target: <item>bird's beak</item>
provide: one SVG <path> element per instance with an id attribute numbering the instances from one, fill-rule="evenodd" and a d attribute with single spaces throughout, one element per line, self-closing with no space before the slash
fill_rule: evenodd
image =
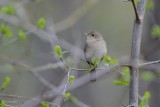
<path id="1" fill-rule="evenodd" d="M 83 35 L 87 36 L 89 34 L 87 33 L 83 33 Z"/>

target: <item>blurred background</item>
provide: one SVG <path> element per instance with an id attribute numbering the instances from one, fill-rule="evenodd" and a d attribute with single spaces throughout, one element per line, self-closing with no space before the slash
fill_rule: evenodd
<path id="1" fill-rule="evenodd" d="M 60 45 L 64 51 L 69 51 L 64 55 L 64 59 L 72 68 L 87 68 L 87 64 L 83 60 L 84 57 L 82 52 L 83 50 L 85 38 L 82 33 L 94 30 L 100 32 L 103 36 L 107 43 L 108 51 L 108 55 L 116 59 L 121 60 L 129 59 L 130 55 L 133 24 L 135 16 L 131 2 L 125 2 L 122 0 L 0 0 L 0 75 L 0 84 L 2 84 L 6 76 L 10 77 L 11 80 L 9 84 L 1 93 L 2 100 L 5 99 L 7 104 L 22 107 L 28 107 L 22 105 L 27 101 L 38 96 L 42 96 L 47 91 L 52 90 L 64 84 L 67 80 L 66 76 L 67 74 L 67 70 L 55 54 L 51 54 L 54 50 L 54 46 Z M 114 85 L 113 81 L 119 77 L 120 73 L 115 72 L 113 73 L 98 79 L 95 83 L 90 83 L 70 91 L 71 95 L 79 102 L 75 103 L 68 101 L 64 101 L 62 96 L 59 95 L 49 99 L 49 101 L 62 107 L 121 107 L 128 104 L 128 98 L 129 88 L 128 86 Z M 159 28 L 160 20 L 160 0 L 148 0 L 144 24 L 140 61 L 142 62 L 158 60 L 160 57 L 159 45 L 160 27 Z M 150 91 L 151 97 L 149 105 L 152 107 L 160 107 L 160 102 L 159 104 L 160 97 L 159 64 L 153 64 L 155 65 L 150 65 L 141 69 L 141 73 L 139 81 L 139 92 L 142 96 L 146 90 Z M 71 71 L 71 74 L 78 78 L 88 73 L 84 71 Z M 41 107 L 38 103 L 33 106 L 27 106 L 30 107 Z M 17 95 L 15 96 L 2 96 L 3 94 L 10 95 Z M 23 98 L 19 98 L 18 96 L 23 96 Z M 42 100 L 45 97 L 41 97 Z M 55 107 L 57 106 L 51 105 Z"/>

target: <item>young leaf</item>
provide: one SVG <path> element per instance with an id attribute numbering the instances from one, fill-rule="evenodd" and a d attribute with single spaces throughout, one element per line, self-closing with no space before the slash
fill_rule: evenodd
<path id="1" fill-rule="evenodd" d="M 137 5 L 139 1 L 140 0 L 134 0 L 135 4 Z"/>
<path id="2" fill-rule="evenodd" d="M 0 12 L 2 12 L 6 14 L 13 15 L 15 14 L 15 7 L 12 5 L 7 5 L 9 6 L 4 6 L 0 8 Z"/>
<path id="3" fill-rule="evenodd" d="M 69 100 L 72 104 L 76 104 L 77 102 L 77 98 L 76 98 L 72 96 L 71 97 L 70 95 Z"/>
<path id="4" fill-rule="evenodd" d="M 70 92 L 68 92 L 64 94 L 63 97 L 65 101 L 69 100 L 70 96 L 71 96 Z"/>
<path id="5" fill-rule="evenodd" d="M 156 38 L 160 36 L 160 26 L 156 25 L 154 25 L 152 29 L 152 33 L 151 33 L 153 38 Z"/>
<path id="6" fill-rule="evenodd" d="M 147 107 L 148 104 L 151 97 L 151 95 L 149 91 L 146 91 L 140 100 L 140 102 L 139 107 Z"/>
<path id="7" fill-rule="evenodd" d="M 4 100 L 0 100 L 0 107 L 7 107 L 7 105 L 6 105 Z"/>
<path id="8" fill-rule="evenodd" d="M 75 78 L 74 76 L 70 76 L 69 79 L 69 83 L 72 84 L 74 82 Z"/>
<path id="9" fill-rule="evenodd" d="M 128 67 L 124 67 L 120 77 L 119 79 L 113 81 L 113 84 L 117 85 L 128 86 L 130 82 L 129 68 Z"/>
<path id="10" fill-rule="evenodd" d="M 106 55 L 103 57 L 103 61 L 107 64 L 112 65 L 117 63 L 119 61 L 115 59 L 112 59 L 110 56 Z"/>
<path id="11" fill-rule="evenodd" d="M 12 33 L 10 27 L 7 25 L 3 23 L 0 25 L 0 33 L 5 35 L 7 38 L 11 38 L 12 37 Z"/>
<path id="12" fill-rule="evenodd" d="M 99 62 L 99 59 L 97 57 L 93 57 L 92 60 L 92 64 L 95 66 L 97 66 Z"/>
<path id="13" fill-rule="evenodd" d="M 26 34 L 25 33 L 21 28 L 18 33 L 19 39 L 22 41 L 26 40 Z"/>
<path id="14" fill-rule="evenodd" d="M 155 9 L 153 8 L 155 7 L 154 4 L 152 0 L 147 0 L 147 3 L 146 8 L 149 10 Z"/>
<path id="15" fill-rule="evenodd" d="M 4 81 L 0 89 L 0 91 L 2 91 L 7 87 L 11 80 L 11 78 L 7 76 Z"/>
<path id="16" fill-rule="evenodd" d="M 50 107 L 48 103 L 43 101 L 44 102 L 40 102 L 41 107 Z"/>
<path id="17" fill-rule="evenodd" d="M 148 71 L 144 71 L 146 72 L 141 72 L 141 78 L 146 81 L 152 81 L 154 78 L 155 77 L 153 73 Z"/>
<path id="18" fill-rule="evenodd" d="M 129 85 L 129 82 L 124 80 L 114 80 L 113 83 L 114 85 L 118 85 L 127 86 Z"/>
<path id="19" fill-rule="evenodd" d="M 62 54 L 61 47 L 58 45 L 57 44 L 54 48 L 55 51 L 59 57 L 60 58 L 64 57 L 63 56 L 63 52 Z"/>
<path id="20" fill-rule="evenodd" d="M 43 29 L 46 25 L 46 19 L 44 18 L 40 18 L 37 22 L 37 24 L 38 28 Z"/>

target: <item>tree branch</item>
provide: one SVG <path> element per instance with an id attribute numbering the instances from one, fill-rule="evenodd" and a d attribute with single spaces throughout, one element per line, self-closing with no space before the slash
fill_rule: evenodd
<path id="1" fill-rule="evenodd" d="M 139 67 L 147 66 L 148 65 L 160 63 L 160 60 L 156 60 L 158 61 L 153 61 L 140 64 Z"/>
<path id="2" fill-rule="evenodd" d="M 139 75 L 138 68 L 139 57 L 140 51 L 141 38 L 142 34 L 143 21 L 144 13 L 145 15 L 146 0 L 140 0 L 140 2 L 138 4 L 137 9 L 137 13 L 139 13 L 139 17 L 141 17 L 141 23 L 137 22 L 137 19 L 135 20 L 133 29 L 132 40 L 131 56 L 130 58 L 131 60 L 130 75 L 130 80 L 131 78 L 130 82 L 129 95 L 129 105 L 131 105 L 131 107 L 138 107 L 138 79 Z M 134 3 L 134 1 L 132 0 L 133 2 L 131 3 Z"/>
<path id="3" fill-rule="evenodd" d="M 135 2 L 134 0 L 131 0 L 134 10 L 136 18 L 136 22 L 139 23 L 141 22 L 141 20 L 138 13 Z"/>

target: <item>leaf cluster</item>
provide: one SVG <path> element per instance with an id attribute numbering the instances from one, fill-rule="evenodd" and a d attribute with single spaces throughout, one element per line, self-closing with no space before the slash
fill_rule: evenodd
<path id="1" fill-rule="evenodd" d="M 41 107 L 50 107 L 50 106 L 47 102 L 41 101 L 43 102 L 40 102 Z"/>
<path id="2" fill-rule="evenodd" d="M 0 92 L 2 92 L 9 84 L 11 80 L 11 78 L 7 76 L 6 78 L 5 76 L 5 78 L 0 89 Z"/>
<path id="3" fill-rule="evenodd" d="M 119 79 L 113 81 L 113 84 L 116 85 L 128 86 L 130 82 L 130 78 L 129 69 L 128 67 L 124 67 L 121 74 Z"/>
<path id="4" fill-rule="evenodd" d="M 8 38 L 11 38 L 13 36 L 12 32 L 10 28 L 7 24 L 2 23 L 1 25 L 0 23 L 0 33 L 4 35 Z"/>
<path id="5" fill-rule="evenodd" d="M 6 5 L 8 6 L 4 6 L 0 7 L 0 12 L 11 15 L 14 15 L 15 13 L 15 7 L 12 5 Z"/>
<path id="6" fill-rule="evenodd" d="M 148 107 L 148 104 L 151 97 L 151 95 L 149 91 L 146 91 L 142 97 L 141 96 L 139 107 Z"/>

